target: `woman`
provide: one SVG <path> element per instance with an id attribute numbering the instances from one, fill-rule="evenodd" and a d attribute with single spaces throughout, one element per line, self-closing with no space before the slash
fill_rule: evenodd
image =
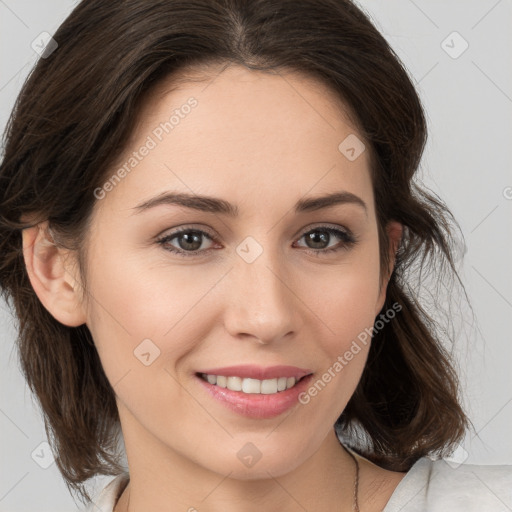
<path id="1" fill-rule="evenodd" d="M 412 268 L 433 269 L 442 277 L 457 276 L 452 255 L 451 214 L 442 201 L 417 186 L 413 181 L 426 139 L 424 112 L 403 65 L 365 15 L 350 1 L 147 0 L 111 1 L 90 0 L 80 3 L 59 29 L 21 92 L 9 126 L 2 168 L 0 286 L 19 316 L 19 357 L 28 383 L 41 405 L 59 469 L 70 489 L 79 492 L 91 511 L 137 512 L 145 510 L 256 511 L 498 510 L 512 483 L 509 467 L 451 466 L 440 458 L 456 449 L 470 423 L 460 404 L 458 380 L 435 324 L 421 306 L 406 279 Z M 118 475 L 99 495 L 89 497 L 83 483 L 98 474 Z M 122 466 L 117 444 L 122 433 L 129 471 Z"/>

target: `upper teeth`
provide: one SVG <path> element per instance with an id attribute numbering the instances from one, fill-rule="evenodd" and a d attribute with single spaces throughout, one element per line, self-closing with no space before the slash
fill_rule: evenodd
<path id="1" fill-rule="evenodd" d="M 206 374 L 201 374 L 201 376 L 211 384 L 212 384 L 235 391 L 239 391 L 250 394 L 271 394 L 291 388 L 296 384 L 296 377 L 283 377 L 271 379 L 261 380 L 249 378 L 242 378 L 234 376 L 221 376 Z"/>

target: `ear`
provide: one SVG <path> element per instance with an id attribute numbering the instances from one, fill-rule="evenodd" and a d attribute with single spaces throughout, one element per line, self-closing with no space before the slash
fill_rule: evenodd
<path id="1" fill-rule="evenodd" d="M 81 295 L 78 290 L 80 285 L 76 280 L 74 274 L 70 272 L 65 264 L 70 255 L 69 251 L 58 247 L 48 230 L 48 222 L 46 221 L 35 226 L 23 229 L 22 234 L 24 260 L 29 278 L 33 288 L 41 302 L 56 320 L 65 325 L 75 327 L 84 324 L 86 320 L 81 303 Z"/>
<path id="2" fill-rule="evenodd" d="M 403 225 L 397 221 L 389 221 L 386 227 L 389 243 L 389 266 L 387 275 L 384 278 L 378 298 L 376 306 L 375 316 L 380 312 L 385 302 L 387 290 L 387 286 L 395 265 L 396 255 L 403 233 Z"/>

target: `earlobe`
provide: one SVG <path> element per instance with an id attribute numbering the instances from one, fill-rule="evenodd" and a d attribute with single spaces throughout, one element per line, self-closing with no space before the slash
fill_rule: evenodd
<path id="1" fill-rule="evenodd" d="M 397 221 L 390 221 L 386 227 L 389 243 L 389 262 L 388 275 L 387 275 L 380 291 L 375 315 L 377 315 L 384 305 L 387 291 L 387 286 L 395 265 L 396 256 L 403 234 L 403 225 Z"/>
<path id="2" fill-rule="evenodd" d="M 43 305 L 55 319 L 67 326 L 74 327 L 84 324 L 86 320 L 80 301 L 80 296 L 78 292 L 78 284 L 73 275 L 70 274 L 65 265 L 65 258 L 69 252 L 56 246 L 48 230 L 47 222 L 28 228 L 22 230 L 23 251 L 25 264 L 30 281 L 35 292 Z"/>

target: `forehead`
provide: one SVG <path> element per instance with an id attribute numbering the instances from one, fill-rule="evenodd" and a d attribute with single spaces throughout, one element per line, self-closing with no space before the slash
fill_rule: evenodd
<path id="1" fill-rule="evenodd" d="M 123 166 L 128 171 L 107 196 L 108 202 L 125 206 L 166 190 L 202 193 L 222 197 L 229 196 L 236 202 L 236 197 L 246 200 L 252 197 L 269 202 L 284 201 L 288 195 L 293 202 L 310 190 L 312 195 L 342 189 L 371 198 L 368 151 L 363 151 L 357 159 L 351 160 L 342 151 L 344 142 L 355 137 L 363 144 L 356 128 L 338 96 L 323 84 L 310 77 L 292 72 L 267 73 L 233 66 L 227 69 L 193 73 L 165 80 L 157 85 L 142 105 L 137 123 L 122 155 L 111 168 L 111 174 Z M 143 159 L 138 155 L 145 146 Z"/>

